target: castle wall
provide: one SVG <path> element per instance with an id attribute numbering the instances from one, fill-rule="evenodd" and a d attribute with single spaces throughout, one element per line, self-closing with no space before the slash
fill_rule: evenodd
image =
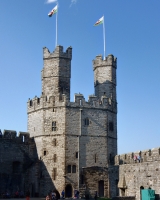
<path id="1" fill-rule="evenodd" d="M 160 173 L 159 175 L 160 167 L 160 153 L 159 148 L 155 148 L 155 149 L 143 151 L 127 154 L 120 155 L 115 157 L 115 161 L 118 166 L 119 163 L 119 184 L 123 179 L 124 185 L 124 187 L 121 183 L 119 186 L 120 190 L 120 195 L 131 196 L 135 196 L 137 200 L 140 200 L 140 189 L 142 186 L 145 190 L 146 189 L 150 188 L 154 190 L 156 194 L 160 195 Z M 139 156 L 140 154 L 140 161 L 138 160 L 134 160 L 134 155 Z"/>
<path id="2" fill-rule="evenodd" d="M 29 183 L 30 185 L 28 178 L 29 172 L 28 170 L 37 158 L 35 144 L 33 139 L 29 138 L 29 133 L 20 132 L 18 138 L 16 131 L 6 130 L 5 129 L 1 138 L 0 136 L 0 193 L 3 193 L 7 191 L 11 194 L 10 195 L 14 196 L 14 194 L 18 189 L 19 193 L 21 191 L 26 192 L 29 188 Z"/>

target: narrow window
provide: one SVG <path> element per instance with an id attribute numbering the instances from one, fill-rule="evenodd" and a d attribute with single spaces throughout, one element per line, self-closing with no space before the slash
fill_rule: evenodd
<path id="1" fill-rule="evenodd" d="M 25 142 L 25 136 L 23 134 L 22 141 Z"/>
<path id="2" fill-rule="evenodd" d="M 37 98 L 37 104 L 40 104 L 40 98 Z"/>
<path id="3" fill-rule="evenodd" d="M 67 168 L 67 173 L 71 173 L 71 165 L 68 165 Z"/>
<path id="4" fill-rule="evenodd" d="M 114 129 L 113 122 L 109 122 L 109 131 L 113 131 Z"/>
<path id="5" fill-rule="evenodd" d="M 58 155 L 54 154 L 54 162 L 58 161 L 57 160 L 57 156 Z"/>
<path id="6" fill-rule="evenodd" d="M 33 104 L 32 100 L 30 100 L 30 106 L 34 105 Z"/>
<path id="7" fill-rule="evenodd" d="M 47 101 L 47 95 L 46 97 L 46 103 Z"/>
<path id="8" fill-rule="evenodd" d="M 149 156 L 151 156 L 151 150 L 149 150 Z"/>
<path id="9" fill-rule="evenodd" d="M 57 168 L 53 168 L 53 180 L 56 180 L 57 172 Z"/>
<path id="10" fill-rule="evenodd" d="M 85 126 L 89 126 L 89 119 L 87 118 L 85 118 Z"/>
<path id="11" fill-rule="evenodd" d="M 44 157 L 46 155 L 46 151 L 44 151 Z"/>
<path id="12" fill-rule="evenodd" d="M 53 112 L 55 112 L 55 109 L 53 107 Z"/>
<path id="13" fill-rule="evenodd" d="M 76 158 L 78 158 L 78 152 L 76 152 Z"/>
<path id="14" fill-rule="evenodd" d="M 53 141 L 53 145 L 56 146 L 57 146 L 57 140 L 55 138 Z"/>
<path id="15" fill-rule="evenodd" d="M 56 131 L 56 122 L 54 122 L 56 121 L 52 122 L 52 131 Z"/>
<path id="16" fill-rule="evenodd" d="M 73 165 L 72 168 L 72 173 L 76 173 L 76 165 Z"/>
<path id="17" fill-rule="evenodd" d="M 97 154 L 95 154 L 94 158 L 95 160 L 95 164 L 97 161 Z"/>

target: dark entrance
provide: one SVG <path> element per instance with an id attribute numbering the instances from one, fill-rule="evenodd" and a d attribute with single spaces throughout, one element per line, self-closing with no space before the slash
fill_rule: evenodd
<path id="1" fill-rule="evenodd" d="M 99 188 L 99 197 L 104 197 L 104 181 L 102 180 L 98 182 L 100 183 L 98 184 Z"/>
<path id="2" fill-rule="evenodd" d="M 65 197 L 69 197 L 67 198 L 72 197 L 72 187 L 69 183 L 67 186 L 66 184 L 65 191 Z"/>

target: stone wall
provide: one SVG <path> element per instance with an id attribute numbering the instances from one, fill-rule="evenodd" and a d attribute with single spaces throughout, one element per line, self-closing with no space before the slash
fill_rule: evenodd
<path id="1" fill-rule="evenodd" d="M 34 141 L 32 138 L 30 138 L 28 133 L 21 132 L 20 131 L 18 137 L 16 131 L 9 130 L 5 130 L 4 129 L 3 134 L 0 138 L 0 193 L 3 193 L 7 191 L 12 195 L 17 191 L 21 191 L 26 192 L 29 188 L 30 183 L 28 178 L 29 174 L 29 170 L 33 164 L 34 164 L 37 159 L 36 148 Z"/>
<path id="2" fill-rule="evenodd" d="M 159 174 L 160 168 L 160 161 L 159 148 L 155 148 L 155 149 L 137 152 L 129 154 L 119 155 L 121 156 L 116 156 L 116 164 L 119 163 L 119 181 L 120 195 L 129 196 L 135 196 L 137 200 L 140 200 L 140 189 L 146 189 L 150 188 L 156 191 L 154 192 L 159 195 L 160 193 L 160 178 Z M 141 155 L 140 163 L 138 160 L 134 161 L 134 155 Z"/>

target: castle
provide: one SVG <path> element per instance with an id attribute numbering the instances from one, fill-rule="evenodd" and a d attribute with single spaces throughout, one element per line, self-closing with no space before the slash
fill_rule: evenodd
<path id="1" fill-rule="evenodd" d="M 100 54 L 93 61 L 94 81 L 95 95 L 90 95 L 88 101 L 85 100 L 82 94 L 75 94 L 74 102 L 70 102 L 70 88 L 72 49 L 70 46 L 64 53 L 62 46 L 57 46 L 52 54 L 47 48 L 43 48 L 43 56 L 44 66 L 41 73 L 42 85 L 42 93 L 40 97 L 36 97 L 28 100 L 27 104 L 28 122 L 28 133 L 20 132 L 18 138 L 16 131 L 5 130 L 0 138 L 0 193 L 8 190 L 11 194 L 17 190 L 26 192 L 28 189 L 32 196 L 37 196 L 41 197 L 45 196 L 49 191 L 54 190 L 59 198 L 61 190 L 65 189 L 65 197 L 72 197 L 75 190 L 79 190 L 82 197 L 86 196 L 93 197 L 97 190 L 100 196 L 110 197 L 123 196 L 131 196 L 139 200 L 140 198 L 140 190 L 144 188 L 150 188 L 155 189 L 157 194 L 160 194 L 160 179 L 158 172 L 160 169 L 160 149 L 157 149 L 117 156 L 117 111 L 116 88 L 116 78 L 117 60 L 113 55 L 109 55 L 103 60 Z M 141 157 L 140 163 L 133 159 L 135 154 Z"/>

